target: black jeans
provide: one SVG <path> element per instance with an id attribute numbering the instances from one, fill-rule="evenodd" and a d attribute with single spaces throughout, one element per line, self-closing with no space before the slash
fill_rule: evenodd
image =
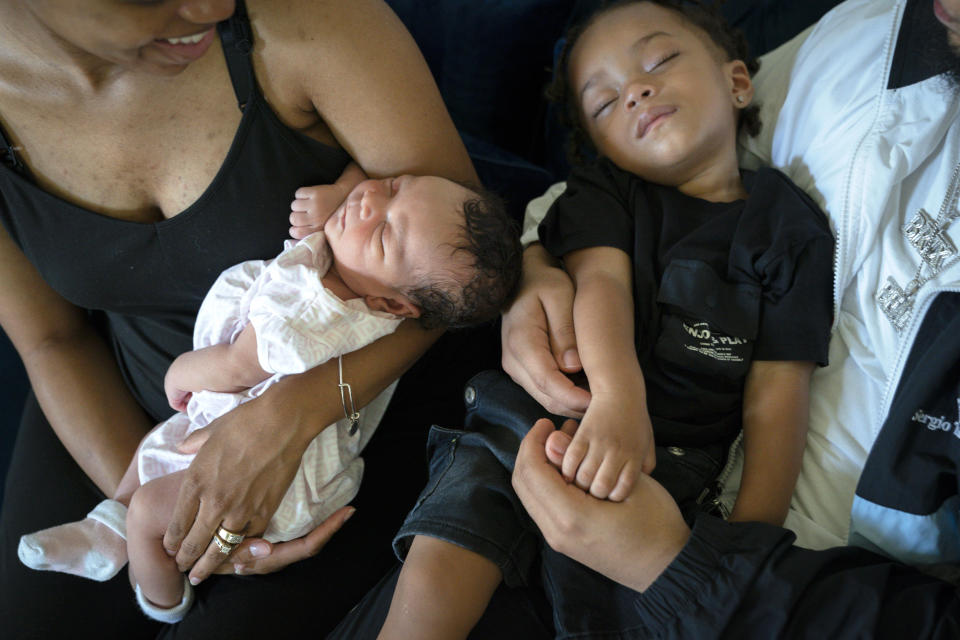
<path id="1" fill-rule="evenodd" d="M 637 594 L 547 547 L 511 487 L 511 476 L 519 443 L 536 420 L 547 416 L 559 424 L 560 418 L 549 414 L 503 373 L 488 370 L 473 377 L 467 385 L 467 429 L 434 429 L 430 437 L 431 477 L 393 544 L 402 559 L 413 535 L 430 535 L 473 551 L 499 565 L 507 586 L 520 588 L 499 590 L 484 623 L 503 637 L 503 628 L 511 629 L 510 637 L 537 637 L 538 628 L 549 637 L 631 637 L 634 630 Z M 699 511 L 698 499 L 721 470 L 727 448 L 722 443 L 695 448 L 657 447 L 657 466 L 653 475 L 677 501 L 689 523 Z M 369 595 L 332 636 L 338 638 L 374 638 L 385 617 L 397 578 L 397 571 L 378 585 L 379 592 Z M 475 629 L 471 637 L 486 638 L 485 625 Z M 541 583 L 546 594 L 536 592 Z"/>

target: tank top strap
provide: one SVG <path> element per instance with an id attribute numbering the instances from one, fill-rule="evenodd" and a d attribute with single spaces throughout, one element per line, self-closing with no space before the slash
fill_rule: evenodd
<path id="1" fill-rule="evenodd" d="M 14 171 L 29 179 L 29 172 L 26 166 L 20 159 L 16 152 L 16 148 L 9 142 L 3 129 L 0 125 L 0 162 L 6 165 Z"/>
<path id="2" fill-rule="evenodd" d="M 217 27 L 228 69 L 241 112 L 251 98 L 255 85 L 255 81 L 250 53 L 253 47 L 253 38 L 245 5 L 244 0 L 237 0 L 234 14 L 228 20 L 218 23 Z"/>

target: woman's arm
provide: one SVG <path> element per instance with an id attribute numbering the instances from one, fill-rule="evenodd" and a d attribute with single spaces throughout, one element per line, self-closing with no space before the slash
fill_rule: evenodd
<path id="1" fill-rule="evenodd" d="M 258 80 L 272 108 L 291 126 L 316 137 L 331 137 L 344 148 L 367 175 L 374 178 L 400 174 L 437 175 L 456 180 L 477 181 L 477 177 L 420 50 L 397 16 L 382 0 L 289 0 L 281 12 L 264 0 L 248 0 L 247 4 L 255 38 L 254 61 Z"/>
<path id="2" fill-rule="evenodd" d="M 477 178 L 423 59 L 407 31 L 384 3 L 374 0 L 335 1 L 293 0 L 281 12 L 258 0 L 248 2 L 257 47 L 255 51 L 258 79 L 274 109 L 291 117 L 291 103 L 299 109 L 301 129 L 310 129 L 313 117 L 329 130 L 366 173 L 375 176 L 403 173 L 433 174 L 463 180 Z M 305 448 L 318 433 L 342 415 L 338 385 L 337 362 L 331 361 L 306 373 L 285 378 L 258 399 L 245 404 L 210 425 L 206 441 L 191 464 L 164 541 L 184 569 L 194 564 L 190 577 L 203 580 L 224 558 L 209 541 L 218 526 L 253 534 L 262 532 L 290 483 Z M 404 322 L 395 333 L 343 358 L 345 380 L 351 384 L 357 406 L 367 403 L 408 368 L 441 333 L 421 330 L 415 323 Z M 243 470 L 242 474 L 223 474 L 222 468 Z"/>
<path id="3" fill-rule="evenodd" d="M 739 493 L 730 517 L 731 521 L 762 521 L 781 526 L 786 517 L 800 470 L 808 423 L 809 405 L 809 382 L 814 366 L 812 362 L 768 361 L 755 361 L 750 368 L 745 384 L 743 404 L 744 453 L 744 469 Z"/>
<path id="4" fill-rule="evenodd" d="M 110 350 L 86 319 L 84 312 L 70 304 L 50 288 L 4 230 L 0 226 L 0 323 L 21 356 L 40 406 L 60 440 L 83 470 L 106 495 L 113 495 L 141 439 L 153 425 L 126 388 Z"/>

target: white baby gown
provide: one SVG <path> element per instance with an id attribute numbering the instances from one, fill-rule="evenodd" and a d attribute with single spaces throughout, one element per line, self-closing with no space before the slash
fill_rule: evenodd
<path id="1" fill-rule="evenodd" d="M 322 231 L 298 241 L 287 240 L 283 251 L 276 259 L 247 261 L 225 270 L 210 289 L 199 310 L 194 332 L 194 349 L 234 341 L 247 323 L 252 323 L 256 332 L 259 364 L 271 377 L 241 393 L 197 392 L 189 400 L 186 413 L 178 413 L 157 427 L 145 439 L 137 452 L 140 483 L 186 468 L 195 455 L 179 453 L 177 446 L 192 432 L 207 425 L 231 409 L 258 396 L 285 375 L 299 373 L 360 348 L 395 330 L 402 318 L 369 309 L 360 298 L 343 301 L 324 287 L 321 279 L 331 265 L 331 256 Z M 363 471 L 363 462 L 359 455 L 375 430 L 395 389 L 396 381 L 360 412 L 359 428 L 351 436 L 349 421 L 342 419 L 322 431 L 308 446 L 293 481 L 262 537 L 274 542 L 288 540 L 304 535 L 357 494 Z"/>

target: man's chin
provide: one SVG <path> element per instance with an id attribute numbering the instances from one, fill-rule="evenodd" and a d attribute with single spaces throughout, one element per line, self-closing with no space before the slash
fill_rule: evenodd
<path id="1" fill-rule="evenodd" d="M 923 40 L 927 43 L 920 55 L 925 58 L 935 67 L 943 70 L 945 80 L 953 90 L 960 91 L 960 33 L 951 30 L 938 23 L 933 23 L 934 32 L 927 33 Z"/>
<path id="2" fill-rule="evenodd" d="M 947 42 L 949 47 L 955 58 L 960 58 L 960 33 L 951 30 L 947 30 Z"/>
<path id="3" fill-rule="evenodd" d="M 950 31 L 947 37 L 947 49 L 949 50 L 948 59 L 948 64 L 946 72 L 946 79 L 950 86 L 956 91 L 960 91 L 960 35 Z"/>

